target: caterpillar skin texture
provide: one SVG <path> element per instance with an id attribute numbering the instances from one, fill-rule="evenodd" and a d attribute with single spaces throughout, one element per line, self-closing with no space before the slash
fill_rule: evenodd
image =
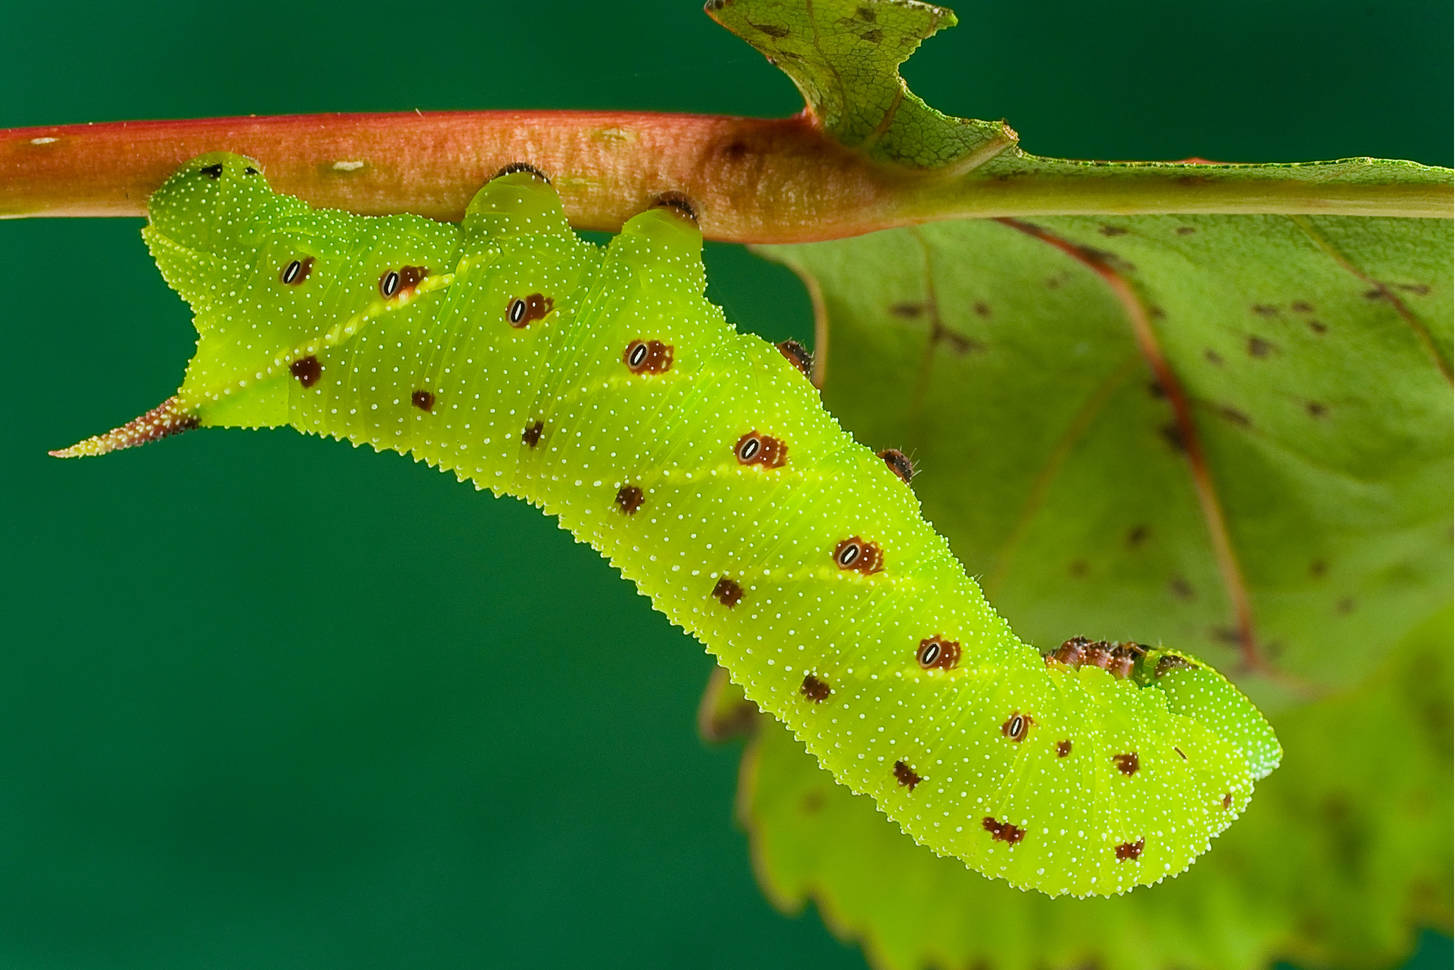
<path id="1" fill-rule="evenodd" d="M 165 278 L 194 308 L 199 345 L 176 395 L 133 422 L 56 454 L 99 454 L 201 426 L 291 427 L 412 455 L 491 491 L 526 498 L 605 555 L 671 619 L 701 640 L 759 706 L 782 720 L 841 783 L 870 796 L 917 841 L 992 877 L 1051 894 L 1112 895 L 1180 873 L 1248 805 L 1254 785 L 1282 755 L 1270 727 L 1243 694 L 1205 663 L 1173 651 L 1072 641 L 1048 656 L 1016 638 L 923 515 L 903 469 L 855 442 L 826 411 L 793 352 L 736 331 L 706 298 L 700 233 L 690 215 L 666 205 L 634 216 L 604 250 L 575 236 L 549 183 L 528 169 L 501 174 L 476 194 L 460 226 L 409 216 L 370 218 L 317 209 L 271 190 L 253 161 L 216 153 L 191 161 L 154 194 L 144 237 Z"/>

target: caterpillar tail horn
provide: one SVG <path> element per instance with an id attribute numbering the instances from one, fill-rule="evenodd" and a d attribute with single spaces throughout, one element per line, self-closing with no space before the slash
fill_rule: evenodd
<path id="1" fill-rule="evenodd" d="M 68 447 L 50 451 L 51 457 L 66 458 L 97 456 L 142 445 L 200 427 L 198 415 L 178 404 L 178 398 L 173 396 L 141 415 L 107 432 L 87 438 Z"/>

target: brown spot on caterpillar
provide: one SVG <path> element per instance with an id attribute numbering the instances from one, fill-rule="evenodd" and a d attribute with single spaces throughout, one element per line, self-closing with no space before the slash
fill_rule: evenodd
<path id="1" fill-rule="evenodd" d="M 675 191 L 669 191 L 658 195 L 654 197 L 651 204 L 653 208 L 663 208 L 671 211 L 695 224 L 700 220 L 695 207 L 685 194 Z"/>
<path id="2" fill-rule="evenodd" d="M 673 361 L 673 345 L 668 345 L 656 340 L 642 340 L 638 339 L 629 344 L 623 353 L 622 360 L 633 373 L 660 373 L 670 369 Z"/>
<path id="3" fill-rule="evenodd" d="M 768 468 L 780 467 L 786 462 L 787 446 L 778 439 L 765 435 L 753 430 L 740 437 L 733 448 L 738 462 L 743 465 L 761 465 Z"/>
<path id="4" fill-rule="evenodd" d="M 1058 742 L 1056 750 L 1057 757 L 1064 757 L 1068 756 L 1072 748 L 1072 744 L 1070 740 L 1062 740 Z"/>
<path id="5" fill-rule="evenodd" d="M 989 816 L 982 818 L 982 827 L 990 833 L 994 841 L 1003 841 L 1012 845 L 1016 844 L 1022 841 L 1025 835 L 1024 830 L 1008 822 L 1000 822 Z"/>
<path id="6" fill-rule="evenodd" d="M 522 172 L 529 173 L 546 184 L 550 184 L 550 179 L 544 172 L 529 163 L 517 161 L 508 164 L 495 173 L 492 179 L 511 174 Z"/>
<path id="7" fill-rule="evenodd" d="M 866 575 L 873 574 L 883 569 L 884 556 L 880 547 L 875 543 L 865 541 L 856 535 L 838 542 L 833 555 L 834 561 L 840 570 L 856 571 Z"/>
<path id="8" fill-rule="evenodd" d="M 554 300 L 539 293 L 533 293 L 523 298 L 512 298 L 507 304 L 505 315 L 510 325 L 515 328 L 522 328 L 537 320 L 542 319 L 554 309 Z"/>
<path id="9" fill-rule="evenodd" d="M 614 501 L 625 514 L 631 515 L 640 508 L 644 501 L 644 493 L 639 487 L 632 485 L 624 485 L 619 490 Z"/>
<path id="10" fill-rule="evenodd" d="M 308 278 L 315 261 L 313 257 L 306 257 L 302 260 L 296 259 L 289 262 L 280 273 L 280 282 L 286 285 L 300 285 Z"/>
<path id="11" fill-rule="evenodd" d="M 1106 640 L 1091 642 L 1084 649 L 1081 665 L 1097 667 L 1104 669 L 1109 669 L 1112 663 L 1113 653 L 1111 644 Z"/>
<path id="12" fill-rule="evenodd" d="M 805 675 L 800 686 L 800 693 L 813 702 L 819 703 L 826 699 L 831 693 L 831 686 L 811 675 Z"/>
<path id="13" fill-rule="evenodd" d="M 1011 717 L 1004 722 L 1001 729 L 1004 736 L 1017 743 L 1023 741 L 1028 735 L 1031 728 L 1035 723 L 1033 718 L 1029 715 L 1023 715 L 1018 712 L 1013 712 Z"/>
<path id="14" fill-rule="evenodd" d="M 1179 669 L 1197 669 L 1197 665 L 1182 657 L 1170 654 L 1164 654 L 1158 661 L 1154 669 L 1154 676 L 1159 678 L 1172 670 Z"/>
<path id="15" fill-rule="evenodd" d="M 405 265 L 398 270 L 398 281 L 395 296 L 413 292 L 421 281 L 430 273 L 427 267 Z"/>
<path id="16" fill-rule="evenodd" d="M 1113 649 L 1107 669 L 1115 677 L 1124 679 L 1130 676 L 1135 666 L 1138 654 L 1124 645 L 1119 645 Z"/>
<path id="17" fill-rule="evenodd" d="M 1257 336 L 1249 336 L 1247 343 L 1247 350 L 1248 354 L 1256 358 L 1265 358 L 1275 347 L 1269 342 Z"/>
<path id="18" fill-rule="evenodd" d="M 914 465 L 909 458 L 901 452 L 895 449 L 886 449 L 877 453 L 878 457 L 882 459 L 890 469 L 905 483 L 910 483 L 915 473 Z"/>
<path id="19" fill-rule="evenodd" d="M 1226 792 L 1223 797 L 1221 803 L 1224 810 L 1230 810 L 1232 806 L 1233 800 L 1231 792 Z"/>
<path id="20" fill-rule="evenodd" d="M 321 375 L 321 365 L 316 356 L 310 355 L 294 361 L 290 364 L 290 372 L 305 389 L 315 384 Z"/>
<path id="21" fill-rule="evenodd" d="M 916 653 L 916 660 L 923 669 L 937 668 L 947 670 L 953 669 L 957 665 L 961 655 L 960 642 L 948 640 L 938 634 L 932 637 L 921 640 Z"/>
<path id="22" fill-rule="evenodd" d="M 427 412 L 432 411 L 435 401 L 435 396 L 432 392 L 421 389 L 415 389 L 411 395 L 411 402 L 414 407 Z"/>
<path id="23" fill-rule="evenodd" d="M 1176 229 L 1176 233 L 1179 235 L 1187 235 L 1195 233 L 1197 231 L 1195 227 L 1189 226 L 1181 226 Z"/>
<path id="24" fill-rule="evenodd" d="M 522 441 L 528 446 L 534 448 L 540 440 L 543 432 L 543 422 L 538 420 L 527 426 L 522 435 Z"/>
<path id="25" fill-rule="evenodd" d="M 1080 666 L 1084 659 L 1086 650 L 1091 644 L 1089 638 L 1077 636 L 1065 640 L 1061 646 L 1048 656 L 1048 661 L 1053 661 L 1076 667 Z"/>
<path id="26" fill-rule="evenodd" d="M 199 171 L 202 174 L 213 180 L 219 180 L 223 173 L 224 167 L 222 163 L 215 163 L 210 165 L 202 167 Z"/>
<path id="27" fill-rule="evenodd" d="M 1145 837 L 1134 843 L 1125 843 L 1119 844 L 1116 848 L 1116 858 L 1123 861 L 1128 860 L 1138 860 L 1143 851 L 1145 842 Z"/>
<path id="28" fill-rule="evenodd" d="M 725 606 L 731 608 L 741 601 L 744 594 L 743 588 L 736 582 L 726 577 L 721 577 L 716 582 L 711 595 Z"/>
<path id="29" fill-rule="evenodd" d="M 894 775 L 900 785 L 912 791 L 923 779 L 905 761 L 897 760 L 893 767 Z"/>
<path id="30" fill-rule="evenodd" d="M 1116 766 L 1118 771 L 1128 776 L 1134 775 L 1139 767 L 1139 759 L 1136 752 L 1115 754 L 1112 759 Z"/>
<path id="31" fill-rule="evenodd" d="M 813 360 L 812 354 L 799 342 L 791 339 L 780 342 L 776 346 L 780 353 L 802 373 L 807 377 L 811 375 Z"/>

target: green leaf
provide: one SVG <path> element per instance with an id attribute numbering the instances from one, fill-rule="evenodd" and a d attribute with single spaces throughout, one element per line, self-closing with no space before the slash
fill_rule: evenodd
<path id="1" fill-rule="evenodd" d="M 1262 694 L 1357 681 L 1396 639 L 1447 600 L 1450 584 L 1451 222 L 1297 217 L 1162 216 L 949 222 L 836 242 L 766 250 L 804 275 L 819 296 L 826 403 L 863 441 L 911 453 L 922 471 L 914 484 L 929 514 L 1016 629 L 1032 641 L 1051 645 L 1073 635 L 1159 641 L 1259 672 Z"/>
<path id="2" fill-rule="evenodd" d="M 1187 875 L 1125 899 L 1061 902 L 1016 893 L 921 851 L 813 764 L 781 729 L 765 725 L 745 762 L 741 800 L 764 887 L 787 909 L 813 898 L 840 935 L 859 939 L 881 966 L 1256 966 L 1280 957 L 1345 965 L 1393 959 L 1409 948 L 1414 923 L 1450 924 L 1449 638 L 1452 291 L 1450 219 L 1411 219 L 1410 198 L 1449 187 L 1450 171 L 1373 158 L 1295 165 L 1075 162 L 1026 155 L 1008 128 L 946 117 L 909 94 L 896 67 L 952 14 L 917 2 L 731 0 L 714 13 L 786 71 L 806 96 L 808 114 L 851 150 L 920 172 L 919 214 L 929 224 L 825 243 L 760 249 L 804 278 L 817 307 L 819 371 L 827 404 L 864 443 L 910 452 L 922 473 L 913 482 L 926 510 L 1022 637 L 1050 645 L 1072 635 L 1158 641 L 1210 657 L 1271 710 L 1287 755 L 1247 813 Z M 708 694 L 718 732 L 741 718 L 729 687 Z M 966 220 L 1013 198 L 1028 217 Z M 1374 203 L 1356 210 L 1339 201 L 1360 185 Z M 869 22 L 884 26 L 876 45 L 863 38 Z"/>
<path id="3" fill-rule="evenodd" d="M 1281 957 L 1308 963 L 1347 965 L 1389 961 L 1412 946 L 1411 921 L 1449 922 L 1450 842 L 1450 617 L 1448 612 L 1415 630 L 1378 673 L 1358 689 L 1288 712 L 1277 726 L 1288 753 L 1284 765 L 1264 782 L 1247 813 L 1191 871 L 1156 889 L 1110 899 L 1054 900 L 982 878 L 952 858 L 935 858 L 910 842 L 864 798 L 836 784 L 777 723 L 763 716 L 744 763 L 739 813 L 753 833 L 753 852 L 759 880 L 780 907 L 794 912 L 813 899 L 839 937 L 860 940 L 874 965 L 889 968 L 981 966 L 998 970 L 1095 965 L 1141 970 L 1170 966 L 1200 968 L 1255 967 Z"/>

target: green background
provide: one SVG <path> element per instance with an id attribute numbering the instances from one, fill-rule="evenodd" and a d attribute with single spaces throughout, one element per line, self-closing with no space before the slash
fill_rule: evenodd
<path id="1" fill-rule="evenodd" d="M 0 225 L 0 264 L 6 267 L 0 498 L 8 511 L 0 578 L 0 639 L 0 968 L 589 966 L 862 966 L 858 950 L 836 943 L 815 917 L 783 918 L 759 894 L 732 810 L 738 747 L 704 747 L 692 719 L 711 662 L 586 548 L 521 503 L 494 500 L 398 458 L 285 434 L 201 433 L 100 461 L 58 463 L 43 452 L 136 415 L 173 390 L 193 341 L 185 310 L 154 273 L 131 220 L 14 222 Z M 801 106 L 789 82 L 687 0 L 531 4 L 474 2 L 425 5 L 173 3 L 105 9 L 69 2 L 12 7 L 0 45 L 0 125 L 326 110 L 524 107 L 624 108 L 782 115 Z M 1150 1 L 960 4 L 961 27 L 929 42 L 904 73 L 929 103 L 956 114 L 1008 119 L 1035 153 L 1084 157 L 1288 160 L 1365 154 L 1451 164 L 1451 6 L 1446 2 L 1343 3 L 1251 0 L 1176 8 Z M 808 301 L 787 271 L 721 245 L 709 250 L 710 292 L 740 324 L 774 338 L 811 331 Z M 1448 967 L 1450 942 L 1426 935 L 1419 959 Z"/>

